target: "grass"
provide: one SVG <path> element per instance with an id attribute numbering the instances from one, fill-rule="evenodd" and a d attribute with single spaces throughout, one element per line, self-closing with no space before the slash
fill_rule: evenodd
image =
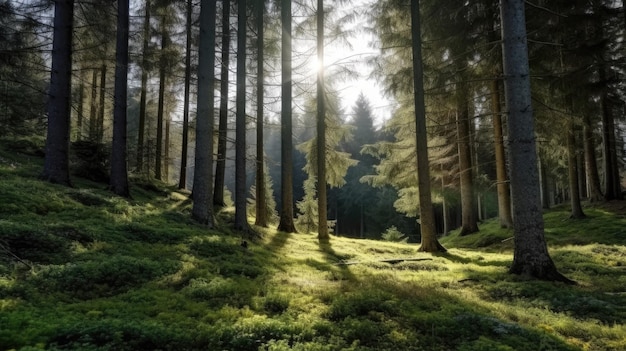
<path id="1" fill-rule="evenodd" d="M 553 258 L 562 272 L 579 283 L 575 286 L 530 280 L 506 273 L 512 258 L 512 232 L 500 229 L 495 220 L 483 223 L 479 234 L 463 237 L 454 232 L 441 240 L 450 252 L 441 256 L 416 252 L 417 245 L 333 237 L 330 244 L 319 244 L 312 234 L 288 234 L 258 227 L 261 237 L 244 249 L 228 224 L 211 231 L 191 221 L 188 193 L 138 180 L 132 188 L 132 201 L 115 197 L 105 190 L 106 186 L 77 178 L 73 189 L 37 181 L 42 159 L 5 149 L 0 151 L 0 312 L 0 350 L 475 350 L 626 350 L 626 274 L 626 220 L 623 212 L 607 206 L 586 207 L 587 219 L 569 221 L 567 208 L 556 208 L 545 213 L 547 237 Z"/>

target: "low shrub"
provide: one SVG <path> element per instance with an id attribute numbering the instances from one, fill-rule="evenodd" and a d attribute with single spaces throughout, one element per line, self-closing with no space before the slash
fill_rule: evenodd
<path id="1" fill-rule="evenodd" d="M 173 273 L 178 269 L 179 263 L 165 260 L 157 261 L 143 258 L 139 259 L 127 256 L 116 255 L 108 257 L 103 257 L 99 260 L 83 262 L 53 267 L 44 272 L 42 279 L 44 279 L 43 286 L 67 293 L 76 298 L 87 299 L 115 295 L 134 287 L 143 284 L 163 275 Z"/>

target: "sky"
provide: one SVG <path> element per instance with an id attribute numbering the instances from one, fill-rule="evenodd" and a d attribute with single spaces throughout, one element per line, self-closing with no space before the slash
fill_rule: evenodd
<path id="1" fill-rule="evenodd" d="M 354 0 L 348 5 L 343 6 L 342 11 L 359 11 L 360 15 L 356 18 L 355 22 L 351 24 L 350 29 L 354 30 L 354 34 L 347 39 L 352 48 L 331 44 L 325 47 L 325 66 L 338 65 L 355 62 L 360 75 L 357 79 L 341 82 L 338 86 L 341 96 L 343 110 L 347 113 L 351 113 L 359 94 L 363 93 L 370 103 L 376 126 L 380 126 L 384 121 L 389 119 L 394 108 L 395 104 L 393 100 L 384 96 L 382 87 L 373 79 L 369 78 L 372 68 L 365 64 L 366 57 L 379 54 L 379 48 L 376 37 L 365 32 L 363 28 L 367 26 L 368 17 L 365 13 L 375 0 Z"/>

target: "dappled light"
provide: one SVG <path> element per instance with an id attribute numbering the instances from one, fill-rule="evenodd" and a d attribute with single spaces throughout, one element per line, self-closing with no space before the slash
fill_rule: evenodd
<path id="1" fill-rule="evenodd" d="M 196 350 L 207 349 L 246 350 L 320 349 L 389 350 L 499 349 L 534 350 L 537 344 L 551 350 L 596 349 L 619 350 L 626 346 L 624 297 L 626 254 L 623 237 L 611 235 L 577 235 L 583 224 L 587 234 L 597 225 L 610 232 L 624 227 L 624 216 L 588 207 L 589 218 L 582 222 L 561 221 L 568 213 L 557 209 L 546 214 L 546 231 L 553 258 L 565 274 L 579 282 L 578 286 L 530 280 L 507 273 L 512 257 L 509 230 L 498 231 L 497 221 L 483 223 L 480 234 L 471 239 L 454 232 L 442 239 L 449 252 L 434 254 L 417 252 L 418 244 L 332 237 L 328 242 L 319 242 L 314 234 L 283 233 L 271 228 L 254 228 L 260 234 L 242 247 L 240 234 L 232 231 L 232 222 L 222 221 L 223 229 L 209 230 L 191 220 L 188 194 L 157 186 L 132 187 L 133 200 L 114 198 L 88 181 L 78 181 L 76 190 L 33 181 L 31 189 L 15 190 L 25 179 L 3 166 L 1 192 L 21 199 L 20 203 L 0 205 L 0 213 L 12 221 L 0 220 L 2 243 L 0 281 L 0 344 L 11 349 L 42 343 L 50 348 L 78 349 L 86 345 L 119 349 L 155 348 Z M 9 252 L 29 264 L 29 268 L 15 259 Z M 227 210 L 223 219 L 233 215 Z"/>

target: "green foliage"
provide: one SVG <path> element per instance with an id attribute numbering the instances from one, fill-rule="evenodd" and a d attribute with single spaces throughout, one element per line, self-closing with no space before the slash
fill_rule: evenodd
<path id="1" fill-rule="evenodd" d="M 404 233 L 400 232 L 395 226 L 391 226 L 384 232 L 383 232 L 381 236 L 383 240 L 387 241 L 400 242 L 405 242 L 408 240 L 408 236 L 407 238 Z"/>
<path id="2" fill-rule="evenodd" d="M 318 203 L 316 195 L 315 183 L 316 183 L 315 177 L 308 176 L 303 185 L 305 193 L 304 198 L 296 203 L 298 210 L 298 214 L 295 223 L 300 229 L 306 233 L 315 232 L 318 228 Z"/>
<path id="3" fill-rule="evenodd" d="M 58 266 L 52 266 L 42 273 L 42 288 L 55 290 L 64 292 L 74 297 L 82 299 L 90 299 L 99 297 L 116 295 L 133 287 L 139 286 L 165 274 L 172 273 L 178 269 L 178 264 L 167 260 L 157 261 L 143 258 L 137 258 L 119 255 L 99 257 L 96 260 Z"/>
<path id="4" fill-rule="evenodd" d="M 0 236 L 8 248 L 31 266 L 24 265 L 5 252 L 0 255 L 0 346 L 17 350 L 320 350 L 564 350 L 623 350 L 626 346 L 624 297 L 626 254 L 623 213 L 614 214 L 607 208 L 586 208 L 591 218 L 580 221 L 566 220 L 568 213 L 560 208 L 546 213 L 546 234 L 554 261 L 563 273 L 580 283 L 576 286 L 529 280 L 506 273 L 512 258 L 510 231 L 500 229 L 496 220 L 484 223 L 476 239 L 460 238 L 455 232 L 443 239 L 450 252 L 442 255 L 419 254 L 413 244 L 336 237 L 327 245 L 322 245 L 311 235 L 279 233 L 269 229 L 243 249 L 240 237 L 229 232 L 209 230 L 189 220 L 189 197 L 157 184 L 133 187 L 133 201 L 117 199 L 93 182 L 76 177 L 76 188 L 70 189 L 34 180 L 40 168 L 32 165 L 36 160 L 25 158 L 14 168 L 0 161 L 0 193 L 11 201 L 1 203 Z M 223 211 L 225 221 L 231 212 Z"/>

